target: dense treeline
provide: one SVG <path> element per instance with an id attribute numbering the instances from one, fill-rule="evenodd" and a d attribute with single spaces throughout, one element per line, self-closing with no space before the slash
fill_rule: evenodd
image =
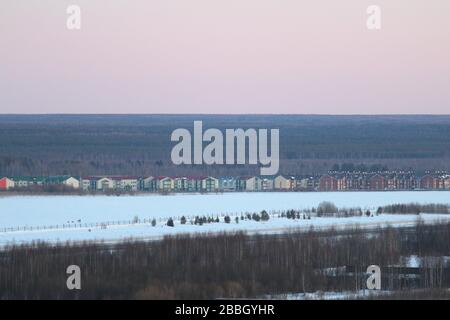
<path id="1" fill-rule="evenodd" d="M 403 214 L 411 214 L 430 213 L 434 213 L 445 214 L 450 213 L 450 205 L 446 204 L 434 204 L 432 203 L 428 204 L 410 203 L 408 204 L 394 204 L 381 207 L 378 208 L 377 212 L 380 213 Z"/>
<path id="2" fill-rule="evenodd" d="M 27 116 L 1 115 L 0 120 L 0 175 L 105 175 L 215 175 L 219 176 L 234 175 L 253 175 L 259 172 L 258 166 L 235 166 L 173 166 L 170 160 L 170 152 L 173 145 L 170 141 L 170 133 L 177 128 L 192 128 L 194 120 L 202 120 L 205 128 L 217 128 L 221 130 L 228 128 L 280 128 L 280 174 L 302 174 L 323 173 L 331 169 L 358 170 L 362 168 L 377 169 L 406 169 L 413 168 L 420 172 L 429 169 L 450 170 L 450 116 L 328 116 L 272 115 L 268 116 L 244 115 L 235 116 L 207 115 L 145 115 L 141 116 L 113 115 L 108 116 L 92 115 L 31 115 Z"/>
<path id="3" fill-rule="evenodd" d="M 400 264 L 404 256 L 415 254 L 427 260 L 426 269 L 422 267 L 419 288 L 443 288 L 450 285 L 449 264 L 440 258 L 430 259 L 425 257 L 450 255 L 450 223 L 431 226 L 419 222 L 414 230 L 389 228 L 376 230 L 368 236 L 366 231 L 356 229 L 352 231 L 314 231 L 278 236 L 269 235 L 249 236 L 242 233 L 215 235 L 166 237 L 161 241 L 148 243 L 132 241 L 111 246 L 95 244 L 49 246 L 35 243 L 32 247 L 16 246 L 6 248 L 0 255 L 0 299 L 31 299 L 58 298 L 108 299 L 121 298 L 154 299 L 168 299 L 172 298 L 193 299 L 228 297 L 257 297 L 267 294 L 280 294 L 291 292 L 358 290 L 364 288 L 367 276 L 363 273 L 368 265 L 376 264 L 382 267 Z M 82 273 L 82 290 L 69 292 L 66 287 L 66 267 L 73 264 L 80 266 Z M 406 289 L 411 285 L 396 277 L 381 281 L 384 289 Z M 339 271 L 342 266 L 349 266 L 358 271 L 352 274 Z M 330 270 L 337 270 L 331 275 Z"/>

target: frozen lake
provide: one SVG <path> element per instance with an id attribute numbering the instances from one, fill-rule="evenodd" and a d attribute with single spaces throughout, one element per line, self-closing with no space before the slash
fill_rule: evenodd
<path id="1" fill-rule="evenodd" d="M 250 193 L 196 194 L 120 196 L 12 196 L 0 197 L 0 228 L 23 226 L 34 226 L 57 225 L 80 220 L 84 223 L 91 223 L 118 220 L 130 220 L 137 216 L 141 219 L 203 215 L 236 214 L 244 212 L 258 212 L 262 210 L 302 209 L 316 206 L 323 201 L 331 201 L 339 207 L 359 207 L 373 209 L 378 206 L 396 203 L 407 203 L 411 202 L 426 203 L 450 203 L 450 191 L 411 191 L 406 192 L 320 192 L 300 193 L 296 192 L 274 193 Z"/>

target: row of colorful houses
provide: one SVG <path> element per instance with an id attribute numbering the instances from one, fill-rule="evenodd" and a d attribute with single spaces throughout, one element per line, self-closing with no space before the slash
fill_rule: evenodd
<path id="1" fill-rule="evenodd" d="M 41 176 L 14 176 L 10 177 L 6 177 L 0 178 L 0 190 L 5 190 L 18 189 L 29 188 L 35 186 L 41 187 L 48 186 L 61 185 L 65 186 L 69 188 L 78 189 L 80 188 L 80 179 L 70 176 L 47 176 L 49 177 Z"/>
<path id="2" fill-rule="evenodd" d="M 420 188 L 421 183 L 421 179 L 417 179 L 414 174 L 378 174 L 330 174 L 324 175 L 319 178 L 319 190 L 326 191 L 364 190 L 373 190 L 377 191 L 388 190 L 411 190 Z"/>
<path id="3" fill-rule="evenodd" d="M 353 174 L 333 173 L 322 175 L 319 179 L 319 185 L 317 189 L 323 191 L 365 190 L 374 191 L 403 190 L 414 190 L 418 189 L 427 190 L 450 190 L 450 175 L 444 172 L 434 173 L 428 173 L 420 177 L 416 176 L 414 172 L 385 172 L 383 173 L 361 173 Z"/>
<path id="4" fill-rule="evenodd" d="M 450 175 L 445 173 L 428 173 L 418 178 L 413 172 L 350 173 L 341 173 L 331 172 L 325 175 L 303 176 L 260 176 L 218 177 L 206 176 L 202 177 L 186 176 L 177 177 L 163 176 L 136 177 L 132 176 L 98 176 L 82 177 L 66 176 L 34 177 L 22 176 L 4 177 L 0 179 L 0 190 L 7 190 L 29 188 L 35 186 L 49 186 L 60 185 L 70 188 L 86 191 L 106 191 L 113 190 L 134 192 L 138 191 L 155 192 L 221 192 L 244 191 L 269 191 L 273 190 L 296 191 L 337 191 L 366 190 L 370 191 L 426 189 L 431 190 L 450 190 Z"/>

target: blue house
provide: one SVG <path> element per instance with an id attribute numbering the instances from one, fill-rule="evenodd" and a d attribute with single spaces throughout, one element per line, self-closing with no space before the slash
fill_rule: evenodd
<path id="1" fill-rule="evenodd" d="M 219 180 L 219 190 L 222 191 L 226 192 L 227 191 L 236 191 L 237 185 L 237 181 L 236 177 L 220 177 Z"/>

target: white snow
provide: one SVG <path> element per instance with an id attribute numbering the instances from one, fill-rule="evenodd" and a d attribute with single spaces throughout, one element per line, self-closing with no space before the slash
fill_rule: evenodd
<path id="1" fill-rule="evenodd" d="M 201 195 L 197 194 L 118 196 L 10 196 L 0 197 L 0 245 L 41 240 L 52 242 L 62 241 L 101 240 L 114 241 L 131 237 L 135 238 L 154 239 L 169 234 L 179 233 L 232 231 L 245 230 L 250 232 L 279 233 L 291 228 L 307 229 L 312 225 L 316 228 L 326 228 L 333 226 L 340 228 L 347 228 L 358 224 L 362 227 L 371 227 L 389 224 L 396 226 L 414 225 L 418 215 L 383 215 L 371 217 L 329 218 L 313 218 L 309 220 L 294 220 L 272 216 L 268 222 L 240 221 L 237 225 L 233 219 L 242 213 L 294 209 L 308 209 L 324 201 L 334 202 L 338 207 L 360 207 L 374 210 L 378 206 L 390 204 L 415 202 L 424 203 L 449 203 L 450 192 L 325 192 L 295 193 L 291 192 L 279 193 L 234 193 Z M 220 223 L 206 224 L 202 226 L 178 223 L 181 216 L 192 217 L 196 215 L 216 216 L 230 213 L 232 217 L 230 224 L 224 223 L 222 217 Z M 450 215 L 427 214 L 420 216 L 428 222 L 450 219 Z M 121 220 L 121 225 L 108 225 L 105 229 L 95 224 Z M 174 217 L 176 227 L 172 228 L 164 225 L 168 217 Z M 129 223 L 135 216 L 139 217 L 141 223 L 135 224 Z M 148 222 L 155 217 L 158 226 L 152 227 Z M 5 231 L 5 228 L 13 228 L 14 231 Z M 144 218 L 148 223 L 142 223 Z"/>
<path id="2" fill-rule="evenodd" d="M 164 196 L 160 195 L 119 196 L 14 196 L 0 197 L 0 229 L 5 227 L 59 225 L 72 221 L 86 223 L 125 220 L 131 220 L 137 215 L 140 219 L 149 218 L 161 218 L 202 215 L 231 214 L 246 212 L 254 212 L 293 209 L 303 209 L 315 207 L 322 201 L 331 201 L 339 207 L 359 207 L 373 209 L 387 204 L 416 202 L 421 203 L 450 203 L 450 192 L 444 191 L 413 191 L 409 192 L 288 192 L 204 194 L 177 194 Z"/>
<path id="3" fill-rule="evenodd" d="M 273 299 L 278 300 L 282 299 L 285 300 L 344 300 L 367 299 L 373 297 L 387 295 L 394 293 L 392 291 L 382 290 L 360 290 L 358 291 L 344 291 L 340 292 L 330 291 L 321 291 L 305 293 L 294 293 L 275 295 L 273 296 L 269 295 L 265 297 L 268 299 Z"/>
<path id="4" fill-rule="evenodd" d="M 167 235 L 190 233 L 208 233 L 245 231 L 250 234 L 258 233 L 271 234 L 295 231 L 307 231 L 313 226 L 316 230 L 332 228 L 341 229 L 356 227 L 369 228 L 391 226 L 397 227 L 404 226 L 413 226 L 417 220 L 417 215 L 390 215 L 384 214 L 373 217 L 325 218 L 312 218 L 308 220 L 299 219 L 293 220 L 274 216 L 267 222 L 259 222 L 246 220 L 236 223 L 233 218 L 229 225 L 222 220 L 218 223 L 213 223 L 201 225 L 182 224 L 176 219 L 174 227 L 170 227 L 161 222 L 154 227 L 149 223 L 144 223 L 120 225 L 112 225 L 105 228 L 99 227 L 87 227 L 48 229 L 44 230 L 0 232 L 0 245 L 26 243 L 36 240 L 50 242 L 81 241 L 85 240 L 113 242 L 128 238 L 147 240 L 155 240 Z M 450 215 L 436 214 L 427 214 L 420 217 L 427 223 L 442 221 L 450 221 Z"/>

